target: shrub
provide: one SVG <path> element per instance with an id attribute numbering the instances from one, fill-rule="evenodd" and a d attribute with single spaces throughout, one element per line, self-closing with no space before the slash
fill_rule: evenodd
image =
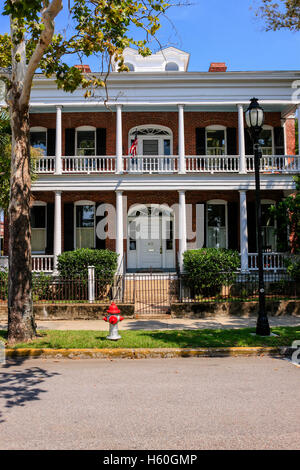
<path id="1" fill-rule="evenodd" d="M 0 300 L 7 300 L 8 296 L 8 270 L 5 268 L 0 268 Z"/>
<path id="2" fill-rule="evenodd" d="M 44 272 L 39 272 L 41 273 L 33 273 L 32 276 L 32 296 L 33 302 L 36 302 L 40 300 L 49 300 L 51 297 L 51 291 L 53 280 L 52 276 L 50 275 L 45 274 Z"/>
<path id="3" fill-rule="evenodd" d="M 118 255 L 116 253 L 109 250 L 96 250 L 84 248 L 69 252 L 63 252 L 58 258 L 58 265 L 59 277 L 67 279 L 79 279 L 86 280 L 88 275 L 88 266 L 95 266 L 95 278 L 98 279 L 105 280 L 108 284 L 112 282 L 117 268 L 117 259 Z"/>
<path id="4" fill-rule="evenodd" d="M 297 256 L 291 256 L 286 259 L 286 263 L 287 269 L 288 274 L 292 277 L 292 279 L 296 281 L 300 281 L 300 257 L 296 255 Z"/>
<path id="5" fill-rule="evenodd" d="M 184 266 L 186 282 L 192 290 L 192 295 L 197 296 L 201 295 L 208 296 L 214 296 L 219 293 L 223 285 L 229 285 L 233 283 L 236 276 L 235 272 L 238 270 L 240 263 L 239 253 L 236 251 L 223 249 L 209 248 L 204 248 L 197 250 L 189 250 L 184 253 Z"/>

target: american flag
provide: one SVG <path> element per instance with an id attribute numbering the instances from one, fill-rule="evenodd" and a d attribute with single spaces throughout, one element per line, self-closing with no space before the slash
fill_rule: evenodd
<path id="1" fill-rule="evenodd" d="M 138 134 L 136 130 L 135 134 L 134 141 L 133 141 L 131 146 L 129 152 L 132 158 L 133 157 L 137 155 L 138 136 Z"/>

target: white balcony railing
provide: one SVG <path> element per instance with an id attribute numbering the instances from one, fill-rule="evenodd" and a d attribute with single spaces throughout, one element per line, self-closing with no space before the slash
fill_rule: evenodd
<path id="1" fill-rule="evenodd" d="M 189 173 L 234 173 L 239 172 L 239 156 L 186 156 L 186 171 Z"/>
<path id="2" fill-rule="evenodd" d="M 35 272 L 49 272 L 49 273 L 53 271 L 54 260 L 54 256 L 52 255 L 32 255 L 32 271 Z M 8 257 L 6 256 L 0 256 L 0 268 L 8 268 Z"/>
<path id="3" fill-rule="evenodd" d="M 155 173 L 173 173 L 177 172 L 177 156 L 150 156 L 140 156 L 132 157 L 130 156 L 124 157 L 124 171 L 128 173 L 146 173 L 150 174 Z"/>
<path id="4" fill-rule="evenodd" d="M 272 253 L 263 253 L 263 264 L 264 270 L 270 271 L 285 270 L 286 268 L 284 260 L 285 260 L 285 254 L 283 253 L 274 252 Z M 257 270 L 258 268 L 258 254 L 256 253 L 249 253 L 248 256 L 248 266 L 249 270 Z"/>
<path id="5" fill-rule="evenodd" d="M 84 173 L 88 174 L 95 173 L 115 173 L 115 156 L 63 156 L 62 159 L 62 173 Z"/>
<path id="6" fill-rule="evenodd" d="M 128 156 L 123 156 L 123 171 L 127 173 L 140 174 L 144 173 L 149 174 L 155 174 L 178 173 L 179 169 L 179 161 L 178 156 L 138 156 L 134 157 Z M 187 173 L 238 173 L 240 169 L 240 156 L 214 155 L 203 155 L 194 156 L 186 155 L 185 160 L 185 168 Z M 67 174 L 103 174 L 116 172 L 116 156 L 62 156 L 62 173 Z M 260 169 L 262 173 L 283 174 L 295 174 L 300 173 L 300 156 L 274 156 L 270 155 L 261 157 Z M 43 157 L 35 163 L 35 171 L 39 174 L 55 173 L 56 165 L 55 157 Z M 254 172 L 254 156 L 246 156 L 246 171 L 250 173 Z"/>
<path id="7" fill-rule="evenodd" d="M 292 173 L 292 174 L 300 172 L 300 156 L 290 156 L 280 155 L 276 156 L 271 155 L 267 156 L 262 156 L 260 163 L 260 171 L 266 173 Z M 247 172 L 254 172 L 254 156 L 247 156 L 246 160 Z"/>

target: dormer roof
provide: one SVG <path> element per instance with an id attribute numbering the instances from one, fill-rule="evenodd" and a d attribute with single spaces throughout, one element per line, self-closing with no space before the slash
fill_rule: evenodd
<path id="1" fill-rule="evenodd" d="M 131 72 L 171 72 L 178 71 L 180 72 L 187 71 L 190 54 L 178 49 L 174 47 L 168 47 L 152 54 L 151 56 L 144 57 L 140 55 L 136 49 L 128 47 L 124 51 L 124 62 L 129 68 Z M 115 71 L 117 71 L 117 65 L 115 65 Z"/>

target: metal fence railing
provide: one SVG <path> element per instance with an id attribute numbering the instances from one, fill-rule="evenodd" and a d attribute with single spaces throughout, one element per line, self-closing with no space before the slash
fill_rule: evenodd
<path id="1" fill-rule="evenodd" d="M 190 303 L 213 302 L 258 301 L 259 297 L 259 287 L 258 272 L 254 272 L 244 273 L 238 272 L 236 273 L 223 273 L 219 275 L 212 273 L 207 273 L 204 279 L 195 279 L 183 274 L 179 276 L 177 290 L 175 297 L 177 302 Z M 266 300 L 289 300 L 300 299 L 300 287 L 296 280 L 291 278 L 286 272 L 276 272 L 265 271 L 264 274 Z"/>
<path id="2" fill-rule="evenodd" d="M 190 277 L 186 274 L 134 274 L 116 275 L 111 283 L 106 279 L 100 279 L 90 276 L 86 279 L 65 279 L 48 275 L 37 275 L 33 277 L 33 284 L 32 295 L 34 303 L 52 304 L 59 303 L 102 303 L 106 304 L 112 301 L 134 304 L 136 313 L 148 313 L 162 311 L 168 311 L 171 303 L 231 302 L 240 301 L 259 301 L 258 272 L 252 271 L 247 273 L 238 272 L 234 273 L 213 273 L 207 272 L 203 278 L 199 276 L 194 278 Z M 290 277 L 288 273 L 281 271 L 276 272 L 266 271 L 264 273 L 266 300 L 291 300 L 300 299 L 300 283 Z M 8 294 L 8 279 L 0 275 L 0 303 L 6 303 Z"/>

